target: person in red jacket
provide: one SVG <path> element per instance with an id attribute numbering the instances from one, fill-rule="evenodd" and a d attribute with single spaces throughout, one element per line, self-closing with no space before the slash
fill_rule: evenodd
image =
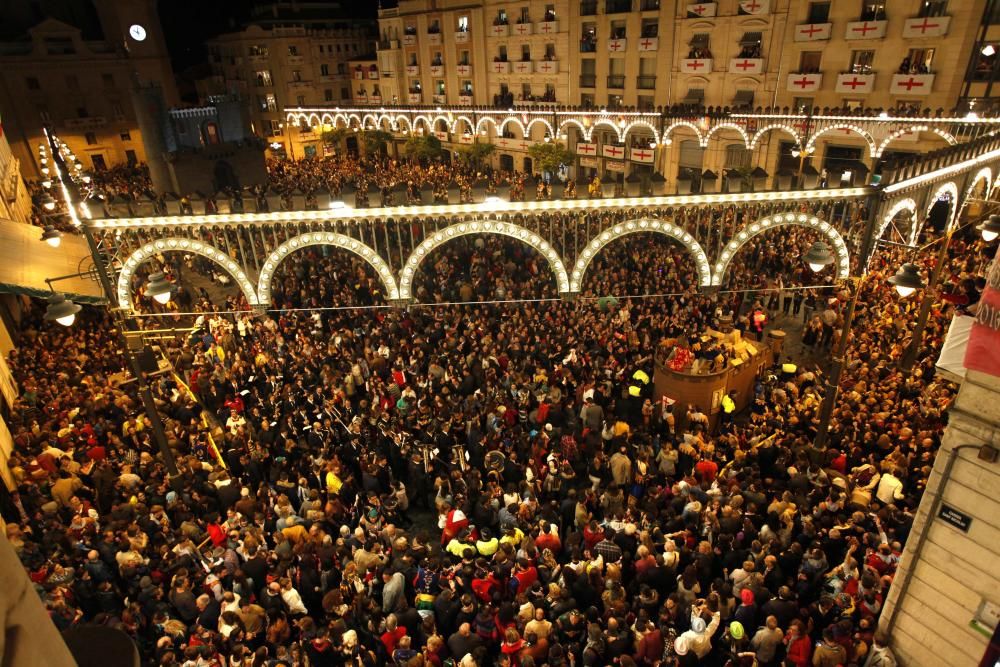
<path id="1" fill-rule="evenodd" d="M 784 640 L 786 647 L 786 661 L 797 667 L 808 667 L 811 665 L 812 649 L 812 644 L 802 622 L 796 619 L 791 622 L 789 629 Z"/>
<path id="2" fill-rule="evenodd" d="M 516 565 L 516 569 L 514 576 L 518 583 L 517 585 L 516 594 L 527 593 L 535 582 L 538 581 L 538 573 L 536 568 L 526 558 L 518 558 Z"/>

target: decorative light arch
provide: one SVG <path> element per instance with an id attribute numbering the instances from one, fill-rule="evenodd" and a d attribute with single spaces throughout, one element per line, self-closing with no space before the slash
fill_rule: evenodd
<path id="1" fill-rule="evenodd" d="M 471 119 L 464 115 L 460 115 L 455 118 L 454 128 L 455 132 L 459 132 L 459 122 L 464 121 L 467 126 L 469 133 L 475 133 L 475 126 Z"/>
<path id="2" fill-rule="evenodd" d="M 546 118 L 536 117 L 529 122 L 525 127 L 525 139 L 529 139 L 532 126 L 537 123 L 543 124 L 547 129 L 550 136 L 555 137 L 555 132 L 551 124 Z"/>
<path id="3" fill-rule="evenodd" d="M 881 239 L 885 231 L 899 213 L 903 211 L 909 211 L 915 219 L 917 212 L 917 204 L 912 198 L 907 198 L 896 202 L 886 214 L 883 218 L 877 233 L 875 237 L 876 241 Z M 917 227 L 914 223 L 913 228 Z"/>
<path id="4" fill-rule="evenodd" d="M 334 116 L 329 113 L 323 113 L 320 118 L 321 120 L 321 124 L 325 126 L 328 125 L 333 126 L 335 123 Z"/>
<path id="5" fill-rule="evenodd" d="M 395 117 L 394 124 L 398 128 L 401 121 L 406 124 L 407 131 L 412 132 L 413 128 L 413 124 L 411 120 L 407 116 L 400 114 Z"/>
<path id="6" fill-rule="evenodd" d="M 584 139 L 588 139 L 589 135 L 587 130 L 581 122 L 574 119 L 566 119 L 558 126 L 558 134 L 563 135 L 561 134 L 567 133 L 567 127 L 570 125 L 575 125 L 579 130 Z"/>
<path id="7" fill-rule="evenodd" d="M 663 142 L 666 143 L 670 140 L 670 136 L 674 130 L 683 127 L 690 129 L 694 132 L 700 145 L 703 139 L 702 133 L 696 125 L 687 121 L 679 121 L 674 123 L 666 128 L 663 133 Z"/>
<path id="8" fill-rule="evenodd" d="M 627 138 L 632 130 L 639 127 L 644 127 L 648 129 L 652 132 L 655 142 L 660 143 L 660 137 L 656 128 L 650 123 L 644 120 L 637 120 L 630 123 L 624 128 L 623 135 L 623 140 Z"/>
<path id="9" fill-rule="evenodd" d="M 593 133 L 599 126 L 606 126 L 614 131 L 618 139 L 618 141 L 623 142 L 622 128 L 621 128 L 611 121 L 606 119 L 602 119 L 595 122 L 590 129 L 589 133 L 585 134 L 589 142 L 592 139 Z"/>
<path id="10" fill-rule="evenodd" d="M 837 257 L 835 267 L 838 279 L 848 277 L 850 269 L 850 258 L 846 243 L 843 238 L 832 225 L 816 217 L 801 213 L 786 213 L 765 217 L 746 226 L 726 245 L 714 267 L 712 278 L 712 286 L 720 286 L 730 263 L 740 249 L 751 239 L 769 230 L 784 226 L 798 226 L 815 230 L 827 238 Z"/>
<path id="11" fill-rule="evenodd" d="M 501 235 L 516 239 L 532 247 L 545 257 L 556 278 L 559 293 L 566 293 L 570 291 L 569 277 L 565 266 L 555 249 L 544 239 L 534 232 L 509 222 L 482 220 L 477 220 L 453 225 L 435 233 L 423 241 L 413 252 L 407 260 L 400 275 L 398 295 L 400 299 L 405 300 L 412 298 L 412 281 L 421 262 L 434 250 L 450 240 L 464 236 L 481 233 Z"/>
<path id="12" fill-rule="evenodd" d="M 434 117 L 431 124 L 432 131 L 436 131 L 436 125 L 439 120 L 443 120 L 447 129 L 445 130 L 449 132 L 453 131 L 454 122 L 446 116 L 442 114 Z"/>
<path id="13" fill-rule="evenodd" d="M 880 144 L 873 157 L 881 157 L 883 153 L 890 143 L 896 139 L 912 132 L 931 132 L 936 134 L 948 142 L 949 145 L 956 145 L 957 141 L 954 136 L 943 130 L 925 125 L 920 125 L 912 127 L 899 129 L 893 132 Z"/>
<path id="14" fill-rule="evenodd" d="M 727 129 L 733 130 L 740 134 L 744 141 L 744 145 L 748 150 L 750 147 L 750 139 L 745 130 L 741 127 L 732 123 L 722 123 L 710 128 L 703 138 L 700 139 L 700 144 L 703 148 L 707 148 L 709 140 L 714 133 L 720 130 Z"/>
<path id="15" fill-rule="evenodd" d="M 642 218 L 621 223 L 603 232 L 582 249 L 571 274 L 570 292 L 577 293 L 582 292 L 582 282 L 590 263 L 604 247 L 617 239 L 636 233 L 652 232 L 665 235 L 678 241 L 694 256 L 697 268 L 699 286 L 706 287 L 711 284 L 711 271 L 707 255 L 697 240 L 683 229 L 669 222 L 648 218 Z"/>
<path id="16" fill-rule="evenodd" d="M 977 172 L 970 185 L 967 189 L 963 198 L 961 205 L 963 209 L 969 203 L 969 199 L 972 195 L 974 190 L 979 183 L 985 180 L 986 186 L 985 198 L 988 198 L 991 190 L 992 180 L 992 170 L 988 167 L 983 167 Z"/>
<path id="17" fill-rule="evenodd" d="M 521 120 L 513 116 L 509 116 L 501 121 L 497 129 L 498 134 L 501 135 L 508 123 L 514 123 L 520 128 L 523 140 L 528 138 L 528 134 L 524 125 Z"/>
<path id="18" fill-rule="evenodd" d="M 358 128 L 363 127 L 361 115 L 355 113 L 347 114 L 348 123 L 348 127 L 352 127 L 351 122 L 352 121 L 356 122 Z"/>
<path id="19" fill-rule="evenodd" d="M 350 125 L 350 121 L 347 115 L 342 113 L 338 113 L 334 115 L 334 125 L 337 126 L 342 121 L 345 128 L 348 128 Z"/>
<path id="20" fill-rule="evenodd" d="M 227 271 L 233 278 L 241 289 L 248 303 L 252 306 L 259 305 L 259 299 L 250 280 L 241 266 L 226 253 L 208 244 L 194 239 L 169 237 L 147 243 L 134 252 L 125 260 L 117 281 L 117 296 L 119 308 L 130 311 L 133 309 L 131 301 L 131 280 L 141 263 L 158 254 L 171 251 L 196 254 L 214 262 Z"/>
<path id="21" fill-rule="evenodd" d="M 808 153 L 815 149 L 817 139 L 824 134 L 838 130 L 849 130 L 859 135 L 865 140 L 869 147 L 869 156 L 874 157 L 877 149 L 874 138 L 865 130 L 860 126 L 848 123 L 838 123 L 822 128 L 810 137 L 805 148 Z"/>
<path id="22" fill-rule="evenodd" d="M 952 216 L 955 215 L 959 201 L 958 188 L 956 184 L 952 181 L 948 181 L 940 186 L 931 196 L 928 200 L 925 212 L 925 216 L 929 215 L 931 210 L 937 201 L 947 194 L 951 195 Z"/>
<path id="23" fill-rule="evenodd" d="M 759 129 L 754 135 L 750 143 L 749 148 L 751 150 L 755 149 L 758 143 L 767 132 L 774 130 L 787 132 L 795 140 L 796 144 L 801 145 L 801 137 L 792 127 L 781 124 L 771 124 Z"/>
<path id="24" fill-rule="evenodd" d="M 412 130 L 416 132 L 422 120 L 425 130 L 425 131 L 429 132 L 433 131 L 433 126 L 428 116 L 420 115 L 416 115 L 413 119 L 412 126 Z"/>
<path id="25" fill-rule="evenodd" d="M 321 125 L 322 121 L 320 115 L 316 113 L 311 113 L 307 116 L 306 121 L 307 125 L 311 127 L 315 127 Z"/>
<path id="26" fill-rule="evenodd" d="M 387 114 L 384 114 L 379 117 L 378 122 L 378 127 L 387 131 L 391 131 L 395 125 L 395 122 L 391 116 Z"/>
<path id="27" fill-rule="evenodd" d="M 368 121 L 371 120 L 372 126 L 377 129 L 378 127 L 378 122 L 376 116 L 370 113 L 366 114 L 362 117 L 362 127 L 363 129 L 368 127 Z"/>
<path id="28" fill-rule="evenodd" d="M 481 127 L 485 127 L 485 123 L 489 122 L 493 125 L 495 134 L 499 135 L 500 132 L 497 128 L 497 124 L 494 118 L 488 116 L 484 116 L 477 121 L 475 128 L 475 133 L 478 134 L 481 132 Z"/>
<path id="29" fill-rule="evenodd" d="M 397 300 L 400 294 L 388 263 L 372 248 L 357 240 L 339 233 L 327 232 L 317 232 L 300 234 L 284 242 L 268 255 L 261 268 L 257 289 L 259 304 L 271 304 L 271 283 L 274 273 L 281 261 L 293 252 L 310 246 L 327 245 L 343 249 L 365 260 L 376 272 L 383 284 L 388 300 Z"/>

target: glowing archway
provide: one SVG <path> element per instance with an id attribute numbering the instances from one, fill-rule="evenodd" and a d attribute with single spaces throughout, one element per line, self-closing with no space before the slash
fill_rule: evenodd
<path id="1" fill-rule="evenodd" d="M 958 216 L 959 194 L 957 185 L 954 182 L 950 181 L 943 184 L 932 194 L 928 200 L 924 216 L 926 220 L 936 203 L 947 195 L 951 197 L 950 213 L 945 227 L 950 230 Z"/>
<path id="2" fill-rule="evenodd" d="M 525 127 L 525 137 L 527 140 L 530 136 L 531 129 L 536 123 L 540 123 L 544 125 L 547 129 L 550 136 L 554 136 L 555 133 L 551 124 L 549 121 L 543 118 L 536 117 L 529 122 Z"/>
<path id="3" fill-rule="evenodd" d="M 714 133 L 720 130 L 727 129 L 736 131 L 743 138 L 745 147 L 749 149 L 750 147 L 750 139 L 745 130 L 741 127 L 735 124 L 729 123 L 722 123 L 711 128 L 700 141 L 702 148 L 707 148 L 708 146 L 709 140 Z"/>
<path id="4" fill-rule="evenodd" d="M 475 131 L 478 135 L 479 133 L 484 132 L 485 124 L 488 122 L 492 124 L 494 128 L 494 134 L 499 135 L 500 131 L 498 130 L 496 121 L 491 117 L 483 117 L 478 120 L 476 124 Z"/>
<path id="5" fill-rule="evenodd" d="M 917 227 L 916 221 L 917 205 L 913 199 L 907 198 L 896 202 L 883 218 L 875 238 L 876 242 L 881 239 L 885 231 L 899 213 L 903 211 L 909 211 L 914 219 L 911 229 L 911 236 L 908 242 L 913 243 L 913 236 Z"/>
<path id="6" fill-rule="evenodd" d="M 839 123 L 822 128 L 810 137 L 805 148 L 807 153 L 815 149 L 816 142 L 819 137 L 825 134 L 839 130 L 847 130 L 856 134 L 865 140 L 869 148 L 869 156 L 874 157 L 877 149 L 874 138 L 865 130 L 859 126 L 847 123 Z"/>
<path id="7" fill-rule="evenodd" d="M 988 199 L 991 191 L 992 177 L 992 172 L 990 167 L 983 167 L 977 172 L 970 185 L 967 189 L 961 203 L 961 209 L 968 205 L 970 199 L 977 185 L 985 180 L 986 186 L 984 199 Z"/>
<path id="8" fill-rule="evenodd" d="M 499 125 L 497 131 L 501 135 L 505 130 L 506 126 L 510 123 L 516 124 L 520 129 L 523 139 L 528 139 L 528 134 L 524 125 L 518 118 L 510 116 L 504 119 Z"/>
<path id="9" fill-rule="evenodd" d="M 938 128 L 934 128 L 924 125 L 919 125 L 912 127 L 899 129 L 891 133 L 878 147 L 875 153 L 875 157 L 881 157 L 885 150 L 891 142 L 900 137 L 913 132 L 931 132 L 936 134 L 948 142 L 949 145 L 956 145 L 957 141 L 952 135 Z"/>
<path id="10" fill-rule="evenodd" d="M 625 127 L 623 134 L 623 140 L 627 138 L 633 129 L 643 127 L 648 129 L 652 132 L 654 140 L 659 144 L 660 138 L 659 133 L 653 125 L 647 121 L 643 120 L 636 120 Z"/>
<path id="11" fill-rule="evenodd" d="M 577 127 L 584 139 L 588 139 L 588 134 L 587 130 L 581 122 L 574 119 L 566 119 L 558 126 L 558 132 L 560 135 L 567 134 L 567 127 L 572 125 Z"/>
<path id="12" fill-rule="evenodd" d="M 843 238 L 832 225 L 816 217 L 801 213 L 786 213 L 765 217 L 746 226 L 726 245 L 714 267 L 712 278 L 712 286 L 720 286 L 729 264 L 743 246 L 753 238 L 769 230 L 784 226 L 798 226 L 815 230 L 827 238 L 837 257 L 835 268 L 838 279 L 847 278 L 850 270 L 850 258 L 846 243 Z"/>
<path id="13" fill-rule="evenodd" d="M 252 306 L 259 304 L 258 295 L 242 267 L 226 253 L 210 245 L 194 239 L 169 237 L 147 243 L 134 252 L 125 260 L 117 281 L 117 296 L 119 308 L 129 311 L 133 310 L 131 299 L 131 280 L 141 263 L 158 254 L 172 251 L 196 254 L 214 262 L 227 271 L 233 278 L 242 291 L 248 303 Z"/>
<path id="14" fill-rule="evenodd" d="M 271 304 L 271 283 L 274 273 L 281 261 L 293 252 L 310 246 L 325 245 L 341 248 L 365 260 L 376 272 L 383 284 L 387 300 L 398 300 L 399 292 L 388 263 L 372 248 L 357 240 L 339 233 L 327 232 L 316 232 L 300 234 L 284 242 L 268 255 L 262 266 L 258 282 L 257 295 L 261 304 Z"/>
<path id="15" fill-rule="evenodd" d="M 796 144 L 801 145 L 801 138 L 797 132 L 790 126 L 779 124 L 773 124 L 760 128 L 754 135 L 749 145 L 750 150 L 754 150 L 759 142 L 768 131 L 782 131 L 790 135 L 794 140 Z"/>
<path id="16" fill-rule="evenodd" d="M 456 224 L 439 231 L 425 239 L 413 252 L 407 260 L 400 275 L 398 295 L 401 300 L 412 299 L 412 283 L 417 269 L 422 261 L 434 250 L 450 240 L 474 234 L 492 234 L 501 235 L 516 239 L 532 247 L 545 257 L 556 278 L 559 293 L 566 293 L 570 291 L 569 277 L 565 265 L 554 248 L 544 239 L 532 231 L 509 222 L 482 220 Z"/>
<path id="17" fill-rule="evenodd" d="M 413 125 L 411 120 L 406 116 L 401 114 L 396 116 L 394 123 L 395 127 L 399 128 L 401 122 L 406 124 L 406 130 L 412 133 L 413 129 Z"/>
<path id="18" fill-rule="evenodd" d="M 678 129 L 683 127 L 692 130 L 695 134 L 700 146 L 703 140 L 703 137 L 698 127 L 693 123 L 685 121 L 679 121 L 667 127 L 662 136 L 665 143 L 670 142 L 670 136 L 675 129 Z"/>
<path id="19" fill-rule="evenodd" d="M 668 222 L 647 218 L 642 218 L 621 223 L 603 232 L 582 249 L 571 274 L 570 292 L 579 293 L 582 288 L 582 282 L 589 265 L 603 248 L 617 239 L 633 234 L 648 232 L 661 234 L 679 241 L 694 257 L 697 268 L 699 286 L 706 287 L 711 284 L 711 271 L 707 255 L 697 240 L 684 230 Z"/>
<path id="20" fill-rule="evenodd" d="M 609 120 L 605 119 L 602 119 L 595 122 L 590 129 L 589 133 L 586 135 L 589 142 L 592 139 L 594 131 L 600 126 L 604 126 L 611 129 L 615 134 L 619 142 L 623 142 L 622 129 Z"/>
<path id="21" fill-rule="evenodd" d="M 461 134 L 459 127 L 459 122 L 464 122 L 468 128 L 467 132 L 471 134 L 475 132 L 475 127 L 472 121 L 468 116 L 460 115 L 456 117 L 454 125 L 454 131 L 459 134 Z"/>

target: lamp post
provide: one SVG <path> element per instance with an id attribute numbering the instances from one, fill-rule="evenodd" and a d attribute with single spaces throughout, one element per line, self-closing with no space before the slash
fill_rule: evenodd
<path id="1" fill-rule="evenodd" d="M 899 367 L 905 373 L 911 372 L 916 361 L 920 348 L 935 295 L 943 270 L 954 229 L 954 227 L 948 227 L 944 237 L 938 241 L 940 245 L 933 270 L 929 281 L 926 286 L 918 315 L 909 344 L 900 360 Z M 904 298 L 925 285 L 919 279 L 918 268 L 910 263 L 902 267 L 890 281 L 895 287 L 900 296 Z M 913 281 L 914 274 L 918 277 L 918 282 Z"/>
<path id="2" fill-rule="evenodd" d="M 173 452 L 169 446 L 163 424 L 144 373 L 134 352 L 130 346 L 126 332 L 138 330 L 135 320 L 120 309 L 114 307 L 115 294 L 105 262 L 100 253 L 88 221 L 82 220 L 80 224 L 107 303 L 117 330 L 124 344 L 123 351 L 132 374 L 136 382 L 145 413 L 150 422 L 155 443 L 163 459 L 171 486 L 180 491 L 182 485 Z M 65 173 L 72 177 L 82 170 L 82 165 L 73 166 L 77 173 L 67 172 L 68 166 L 63 160 L 56 140 L 47 129 L 46 134 L 52 154 L 52 161 L 57 182 L 61 183 L 67 208 L 75 213 L 75 204 L 69 196 L 71 183 L 66 182 Z M 66 299 L 62 294 L 55 293 L 50 297 L 46 318 L 67 326 L 72 324 L 81 307 Z M 161 303 L 168 301 L 171 293 L 171 286 L 160 272 L 160 283 L 151 286 L 153 296 Z M 165 293 L 166 299 L 160 300 Z"/>

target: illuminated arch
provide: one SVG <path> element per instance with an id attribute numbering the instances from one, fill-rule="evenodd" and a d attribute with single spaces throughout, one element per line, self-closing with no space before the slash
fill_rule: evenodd
<path id="1" fill-rule="evenodd" d="M 750 143 L 749 149 L 751 150 L 755 149 L 758 143 L 767 132 L 776 130 L 785 132 L 793 138 L 796 144 L 801 145 L 801 138 L 792 127 L 780 124 L 771 124 L 759 129 L 755 134 Z"/>
<path id="2" fill-rule="evenodd" d="M 413 128 L 412 122 L 407 116 L 400 114 L 395 117 L 394 123 L 398 129 L 400 122 L 405 123 L 407 131 L 412 132 Z"/>
<path id="3" fill-rule="evenodd" d="M 369 120 L 371 119 L 372 127 L 378 128 L 378 122 L 375 115 L 370 113 L 366 114 L 362 117 L 362 128 L 366 128 Z"/>
<path id="4" fill-rule="evenodd" d="M 710 128 L 709 130 L 700 141 L 702 148 L 707 148 L 709 140 L 714 133 L 720 130 L 725 129 L 733 130 L 740 134 L 744 141 L 744 146 L 749 149 L 750 145 L 750 139 L 745 130 L 741 127 L 735 124 L 729 123 L 723 123 Z"/>
<path id="5" fill-rule="evenodd" d="M 421 262 L 434 250 L 450 240 L 469 235 L 483 233 L 501 235 L 516 239 L 532 247 L 545 257 L 556 278 L 559 293 L 566 293 L 570 291 L 569 277 L 565 265 L 554 248 L 536 233 L 512 223 L 497 221 L 479 220 L 452 225 L 435 233 L 423 241 L 413 252 L 407 260 L 400 274 L 399 291 L 399 298 L 404 300 L 412 298 L 412 281 Z"/>
<path id="6" fill-rule="evenodd" d="M 527 140 L 530 136 L 531 129 L 534 124 L 539 123 L 543 124 L 547 129 L 550 136 L 554 137 L 555 133 L 551 124 L 547 119 L 537 117 L 528 122 L 525 128 L 525 137 Z"/>
<path id="7" fill-rule="evenodd" d="M 129 311 L 133 310 L 131 299 L 131 280 L 141 263 L 158 254 L 171 251 L 196 254 L 212 261 L 227 271 L 233 278 L 242 291 L 248 303 L 253 307 L 259 303 L 258 295 L 242 267 L 226 253 L 210 245 L 194 239 L 172 237 L 149 242 L 133 252 L 124 262 L 117 280 L 117 296 L 119 308 Z"/>
<path id="8" fill-rule="evenodd" d="M 329 113 L 325 113 L 321 115 L 321 124 L 324 126 L 328 125 L 332 126 L 336 124 L 333 115 Z"/>
<path id="9" fill-rule="evenodd" d="M 260 304 L 271 304 L 271 284 L 274 273 L 279 265 L 290 253 L 310 246 L 325 245 L 341 248 L 365 260 L 375 271 L 382 283 L 388 300 L 397 300 L 399 292 L 388 264 L 375 250 L 360 241 L 338 233 L 327 232 L 302 233 L 283 243 L 270 253 L 263 263 L 258 281 L 257 294 Z"/>
<path id="10" fill-rule="evenodd" d="M 603 232 L 582 249 L 571 274 L 570 292 L 577 293 L 582 292 L 582 282 L 589 265 L 605 246 L 622 237 L 638 233 L 651 232 L 661 234 L 679 241 L 694 257 L 697 266 L 699 286 L 706 287 L 711 284 L 711 271 L 707 255 L 697 240 L 684 230 L 668 222 L 647 218 L 642 218 L 621 223 Z"/>
<path id="11" fill-rule="evenodd" d="M 846 243 L 843 238 L 832 225 L 816 217 L 801 213 L 786 213 L 765 217 L 744 227 L 725 247 L 714 267 L 712 278 L 712 286 L 720 286 L 729 264 L 743 246 L 753 238 L 769 230 L 784 226 L 798 226 L 817 231 L 828 240 L 837 257 L 835 267 L 838 279 L 847 278 L 850 270 L 850 258 Z"/>
<path id="12" fill-rule="evenodd" d="M 564 133 L 568 135 L 567 126 L 572 125 L 576 126 L 579 130 L 584 139 L 588 139 L 589 136 L 587 130 L 580 121 L 573 119 L 566 119 L 558 126 L 558 134 L 562 135 Z"/>
<path id="13" fill-rule="evenodd" d="M 882 219 L 880 226 L 875 237 L 876 242 L 882 239 L 883 234 L 899 213 L 903 211 L 909 211 L 913 219 L 911 226 L 911 238 L 907 240 L 912 244 L 914 235 L 917 227 L 916 217 L 917 213 L 917 204 L 913 199 L 907 198 L 896 202 Z M 866 258 L 870 261 L 871 257 Z"/>
<path id="14" fill-rule="evenodd" d="M 606 126 L 614 131 L 617 137 L 619 142 L 623 142 L 622 129 L 609 120 L 602 119 L 595 122 L 590 129 L 589 133 L 586 135 L 589 142 L 591 140 L 594 131 L 600 126 Z"/>
<path id="15" fill-rule="evenodd" d="M 950 145 L 956 145 L 957 141 L 954 136 L 938 128 L 933 128 L 926 125 L 919 125 L 904 129 L 899 129 L 891 133 L 879 146 L 874 157 L 881 157 L 885 150 L 892 141 L 911 132 L 931 132 L 936 134 L 945 140 Z"/>
<path id="16" fill-rule="evenodd" d="M 459 132 L 459 122 L 464 121 L 467 127 L 470 134 L 475 132 L 475 125 L 469 117 L 462 115 L 456 117 L 454 124 L 454 128 L 455 132 Z"/>
<path id="17" fill-rule="evenodd" d="M 436 128 L 436 123 L 440 120 L 444 120 L 446 129 L 445 131 L 449 132 L 453 131 L 453 122 L 447 116 L 443 115 L 438 115 L 433 118 L 431 125 L 433 131 L 437 131 Z"/>
<path id="18" fill-rule="evenodd" d="M 644 120 L 636 120 L 626 126 L 623 133 L 623 140 L 628 137 L 632 130 L 639 127 L 644 127 L 648 129 L 652 132 L 655 141 L 659 144 L 660 137 L 656 128 L 650 123 Z"/>
<path id="19" fill-rule="evenodd" d="M 308 116 L 302 113 L 290 111 L 286 113 L 286 122 L 295 125 L 297 125 Z"/>
<path id="20" fill-rule="evenodd" d="M 806 146 L 807 152 L 814 150 L 818 138 L 824 134 L 838 130 L 849 130 L 857 134 L 865 140 L 869 147 L 869 156 L 874 157 L 877 150 L 874 139 L 866 130 L 857 125 L 846 123 L 838 123 L 822 128 L 810 137 Z"/>
<path id="21" fill-rule="evenodd" d="M 963 210 L 968 204 L 971 196 L 977 185 L 983 181 L 987 183 L 984 198 L 988 199 L 991 191 L 992 177 L 992 172 L 990 167 L 982 167 L 976 174 L 972 182 L 966 191 L 961 204 Z"/>
<path id="22" fill-rule="evenodd" d="M 378 123 L 378 127 L 384 130 L 391 131 L 394 125 L 394 121 L 392 117 L 388 114 L 384 114 L 379 117 Z"/>
<path id="23" fill-rule="evenodd" d="M 663 142 L 666 143 L 670 140 L 670 136 L 674 130 L 683 127 L 692 130 L 695 134 L 700 146 L 703 138 L 700 130 L 695 124 L 685 121 L 679 121 L 669 126 L 664 130 L 663 137 Z"/>
<path id="24" fill-rule="evenodd" d="M 347 115 L 342 113 L 338 113 L 334 115 L 334 125 L 337 126 L 342 121 L 345 128 L 349 127 L 350 123 L 349 119 Z"/>
<path id="25" fill-rule="evenodd" d="M 499 131 L 497 128 L 497 124 L 494 118 L 490 117 L 483 117 L 478 120 L 476 124 L 475 131 L 478 135 L 481 131 L 481 128 L 483 128 L 485 123 L 488 122 L 492 124 L 494 129 L 494 134 L 499 136 Z"/>
<path id="26" fill-rule="evenodd" d="M 358 128 L 362 127 L 362 119 L 360 115 L 355 113 L 347 114 L 348 122 L 348 127 L 352 127 L 352 120 Z"/>
<path id="27" fill-rule="evenodd" d="M 515 123 L 520 128 L 522 135 L 522 139 L 528 139 L 528 134 L 524 125 L 518 118 L 511 116 L 504 119 L 500 124 L 497 130 L 498 134 L 502 135 L 504 129 L 508 123 Z"/>
<path id="28" fill-rule="evenodd" d="M 426 132 L 430 132 L 433 131 L 433 127 L 430 121 L 429 117 L 422 115 L 418 115 L 413 118 L 412 128 L 413 132 L 417 130 L 422 122 Z"/>
<path id="29" fill-rule="evenodd" d="M 315 113 L 311 113 L 306 117 L 306 122 L 309 127 L 315 127 L 321 125 L 322 121 L 319 114 Z"/>

